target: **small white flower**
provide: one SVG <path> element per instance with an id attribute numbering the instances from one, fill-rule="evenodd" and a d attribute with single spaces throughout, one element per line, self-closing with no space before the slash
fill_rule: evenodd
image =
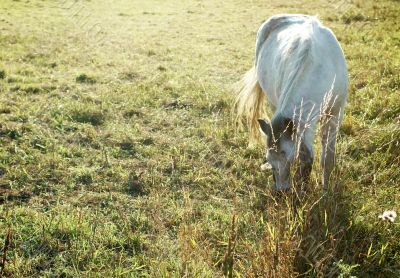
<path id="1" fill-rule="evenodd" d="M 383 214 L 379 215 L 378 218 L 384 221 L 388 221 L 393 223 L 395 220 L 397 216 L 397 213 L 394 211 L 384 211 Z"/>

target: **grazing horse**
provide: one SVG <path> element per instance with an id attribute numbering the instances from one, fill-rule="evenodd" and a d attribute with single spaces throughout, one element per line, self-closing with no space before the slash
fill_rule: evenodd
<path id="1" fill-rule="evenodd" d="M 255 58 L 255 64 L 243 77 L 235 106 L 237 111 L 238 119 L 245 117 L 250 129 L 250 143 L 259 138 L 259 128 L 266 135 L 267 151 L 267 162 L 272 169 L 276 190 L 284 190 L 290 188 L 290 166 L 296 158 L 299 162 L 297 176 L 306 180 L 309 176 L 313 162 L 313 140 L 317 123 L 321 123 L 322 138 L 321 165 L 323 169 L 323 182 L 326 187 L 335 163 L 335 147 L 339 124 L 342 119 L 347 98 L 348 84 L 348 73 L 343 52 L 333 32 L 322 24 L 316 17 L 297 14 L 284 14 L 271 17 L 259 28 L 256 41 Z M 264 112 L 264 101 L 265 97 L 273 114 L 272 120 L 268 122 L 261 118 Z"/>

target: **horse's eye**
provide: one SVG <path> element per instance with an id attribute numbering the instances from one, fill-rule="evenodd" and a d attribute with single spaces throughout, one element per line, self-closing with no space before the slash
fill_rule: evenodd
<path id="1" fill-rule="evenodd" d="M 281 155 L 285 155 L 286 154 L 284 150 L 281 150 L 280 153 Z"/>

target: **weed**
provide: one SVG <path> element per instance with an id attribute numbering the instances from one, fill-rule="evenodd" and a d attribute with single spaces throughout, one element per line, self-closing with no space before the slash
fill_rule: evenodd
<path id="1" fill-rule="evenodd" d="M 105 113 L 102 111 L 95 108 L 91 108 L 80 106 L 82 107 L 77 107 L 75 108 L 70 112 L 70 116 L 72 120 L 80 123 L 88 123 L 94 126 L 98 126 L 103 124 L 105 122 L 106 118 Z"/>
<path id="2" fill-rule="evenodd" d="M 87 75 L 88 74 L 83 73 L 79 75 L 75 78 L 76 82 L 81 83 L 93 84 L 97 82 L 95 78 Z"/>

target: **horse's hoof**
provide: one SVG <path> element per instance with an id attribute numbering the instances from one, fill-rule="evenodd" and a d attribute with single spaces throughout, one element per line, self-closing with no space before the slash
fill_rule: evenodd
<path id="1" fill-rule="evenodd" d="M 287 196 L 290 191 L 290 187 L 279 187 L 273 186 L 272 189 L 272 194 L 277 197 L 282 197 Z"/>
<path id="2" fill-rule="evenodd" d="M 272 188 L 274 191 L 279 192 L 286 192 L 290 191 L 291 187 L 290 185 L 284 186 L 279 186 L 273 185 Z"/>

